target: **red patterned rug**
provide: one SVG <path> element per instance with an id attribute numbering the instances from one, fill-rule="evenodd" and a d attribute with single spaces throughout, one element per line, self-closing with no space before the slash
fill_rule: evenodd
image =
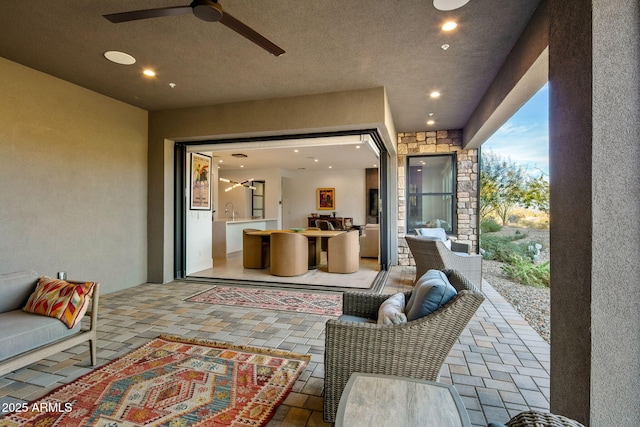
<path id="1" fill-rule="evenodd" d="M 301 312 L 324 315 L 335 316 L 342 314 L 342 298 L 341 294 L 316 293 L 296 291 L 218 286 L 214 286 L 208 290 L 187 299 L 187 301 L 234 306 Z"/>
<path id="2" fill-rule="evenodd" d="M 164 426 L 264 426 L 272 417 L 276 408 L 287 396 L 296 380 L 308 364 L 310 356 L 274 350 L 231 346 L 227 344 L 162 336 L 149 342 L 140 348 L 68 384 L 58 388 L 45 397 L 25 405 L 21 410 L 0 419 L 0 426 L 12 427 L 21 426 L 47 427 L 51 426 L 78 427 L 92 426 L 109 427 Z"/>

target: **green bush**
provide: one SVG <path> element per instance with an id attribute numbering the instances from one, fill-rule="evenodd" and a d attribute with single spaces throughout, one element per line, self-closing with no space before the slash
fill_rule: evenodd
<path id="1" fill-rule="evenodd" d="M 494 232 L 500 231 L 502 229 L 502 225 L 498 224 L 493 218 L 489 217 L 487 218 L 482 220 L 480 225 L 481 231 L 481 233 L 485 233 Z"/>
<path id="2" fill-rule="evenodd" d="M 550 269 L 548 261 L 540 264 L 535 264 L 528 258 L 513 254 L 510 258 L 509 262 L 504 264 L 501 268 L 511 278 L 517 282 L 527 285 L 539 287 L 550 287 Z"/>
<path id="3" fill-rule="evenodd" d="M 501 262 L 509 262 L 511 256 L 516 255 L 533 260 L 534 254 L 530 247 L 535 243 L 521 241 L 529 236 L 526 234 L 517 232 L 517 233 L 511 236 L 507 235 L 481 235 L 481 242 L 482 254 L 484 259 L 500 261 Z"/>

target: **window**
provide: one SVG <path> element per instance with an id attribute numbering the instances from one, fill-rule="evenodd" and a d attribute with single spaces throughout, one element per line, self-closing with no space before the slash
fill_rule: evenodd
<path id="1" fill-rule="evenodd" d="M 416 156 L 407 157 L 407 185 L 406 190 L 407 234 L 415 234 L 415 229 L 425 227 L 442 227 L 449 234 L 454 234 L 456 230 L 455 205 L 455 181 L 455 154 L 448 154 L 444 155 Z"/>
<path id="2" fill-rule="evenodd" d="M 251 185 L 256 188 L 252 192 L 252 218 L 264 218 L 264 201 L 265 185 L 265 181 L 252 181 Z"/>

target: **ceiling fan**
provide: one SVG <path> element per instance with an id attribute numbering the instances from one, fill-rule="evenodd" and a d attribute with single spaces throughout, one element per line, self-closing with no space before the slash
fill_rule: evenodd
<path id="1" fill-rule="evenodd" d="M 222 6 L 215 0 L 194 0 L 190 5 L 141 10 L 126 12 L 103 15 L 107 20 L 113 23 L 118 23 L 151 18 L 180 15 L 192 13 L 198 18 L 207 22 L 220 22 L 269 52 L 275 56 L 279 56 L 286 52 L 283 49 L 267 39 L 251 28 L 227 13 L 223 11 Z"/>

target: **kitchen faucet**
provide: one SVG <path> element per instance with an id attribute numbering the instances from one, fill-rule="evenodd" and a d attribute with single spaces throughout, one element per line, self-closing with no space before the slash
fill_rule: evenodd
<path id="1" fill-rule="evenodd" d="M 225 215 L 228 219 L 229 215 L 228 216 L 229 211 L 228 207 L 230 204 L 231 210 L 231 219 L 234 220 L 235 220 L 235 215 L 236 215 L 233 203 L 231 202 L 227 202 L 225 205 Z"/>

